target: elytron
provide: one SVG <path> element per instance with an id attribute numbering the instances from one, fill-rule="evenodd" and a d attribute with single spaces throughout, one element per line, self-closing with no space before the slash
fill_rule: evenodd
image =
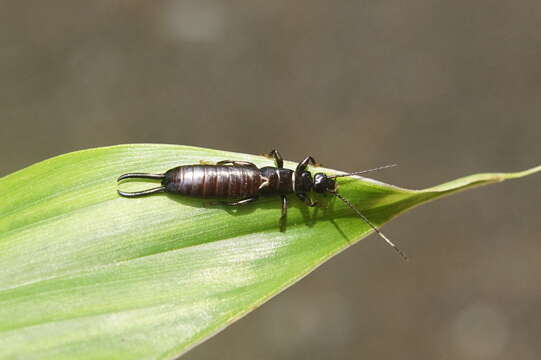
<path id="1" fill-rule="evenodd" d="M 229 206 L 237 206 L 250 203 L 258 199 L 260 195 L 279 195 L 281 199 L 281 224 L 283 225 L 287 214 L 288 202 L 287 194 L 294 194 L 309 207 L 317 206 L 317 202 L 312 200 L 309 195 L 312 191 L 316 193 L 329 193 L 340 199 L 364 221 L 383 239 L 405 259 L 405 256 L 396 245 L 389 240 L 367 217 L 348 200 L 337 192 L 336 178 L 361 174 L 394 166 L 389 165 L 367 170 L 344 174 L 329 176 L 323 173 L 317 173 L 312 176 L 311 172 L 307 170 L 308 165 L 317 165 L 312 156 L 308 156 L 293 170 L 283 167 L 283 159 L 278 150 L 274 149 L 266 156 L 274 159 L 275 165 L 259 168 L 252 162 L 224 160 L 211 165 L 207 164 L 187 165 L 179 166 L 171 169 L 162 174 L 136 173 L 129 173 L 119 176 L 118 181 L 130 178 L 161 179 L 161 186 L 138 192 L 126 192 L 118 190 L 119 195 L 126 197 L 138 197 L 162 192 L 197 197 L 234 200 L 221 202 Z"/>

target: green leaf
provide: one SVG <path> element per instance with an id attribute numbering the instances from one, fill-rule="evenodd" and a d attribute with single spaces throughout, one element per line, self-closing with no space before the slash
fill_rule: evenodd
<path id="1" fill-rule="evenodd" d="M 325 261 L 370 233 L 370 228 L 338 199 L 323 198 L 327 208 L 309 209 L 291 196 L 286 233 L 279 232 L 280 205 L 278 197 L 269 197 L 236 210 L 210 204 L 198 199 L 163 194 L 143 198 L 131 199 L 118 197 L 116 179 L 120 174 L 133 171 L 160 172 L 179 165 L 227 159 L 251 161 L 260 166 L 273 164 L 263 157 L 190 147 L 163 145 L 126 145 L 81 151 L 46 160 L 0 179 L 0 359 L 172 359 L 227 326 L 301 278 Z M 339 179 L 340 192 L 357 206 L 376 224 L 382 224 L 411 207 L 433 199 L 472 187 L 528 175 L 541 170 L 537 167 L 527 171 L 507 174 L 499 173 L 473 175 L 421 191 L 408 190 L 360 177 Z M 128 182 L 120 185 L 126 191 L 152 186 L 149 182 Z"/>

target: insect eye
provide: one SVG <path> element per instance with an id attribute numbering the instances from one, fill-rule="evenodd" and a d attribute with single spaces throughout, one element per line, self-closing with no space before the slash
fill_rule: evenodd
<path id="1" fill-rule="evenodd" d="M 331 177 L 327 178 L 327 182 L 326 186 L 327 190 L 336 190 L 336 180 L 333 178 L 329 178 Z"/>

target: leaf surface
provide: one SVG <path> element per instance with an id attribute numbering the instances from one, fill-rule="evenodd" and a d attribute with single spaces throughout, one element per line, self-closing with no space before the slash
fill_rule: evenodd
<path id="1" fill-rule="evenodd" d="M 116 178 L 126 172 L 143 172 L 160 173 L 175 166 L 228 159 L 254 162 L 259 166 L 272 166 L 272 162 L 264 157 L 183 146 L 142 144 L 92 149 L 66 154 L 41 162 L 0 179 L 0 359 L 172 359 L 254 309 L 307 274 L 329 258 L 371 233 L 370 228 L 338 199 L 322 197 L 325 208 L 309 209 L 291 195 L 286 233 L 279 232 L 280 197 L 267 197 L 237 210 L 214 205 L 205 200 L 162 194 L 136 199 L 118 197 Z M 339 178 L 339 191 L 361 209 L 372 222 L 381 225 L 409 208 L 445 195 L 473 187 L 528 175 L 541 170 L 537 167 L 523 172 L 480 174 L 466 177 L 424 190 L 407 190 L 361 177 Z M 148 181 L 121 183 L 121 189 L 128 191 L 156 186 Z M 294 168 L 295 164 L 287 161 L 285 167 Z M 330 174 L 335 170 L 319 169 Z"/>

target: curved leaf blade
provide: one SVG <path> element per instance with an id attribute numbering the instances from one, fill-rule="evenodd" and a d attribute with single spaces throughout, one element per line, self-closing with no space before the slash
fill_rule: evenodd
<path id="1" fill-rule="evenodd" d="M 167 145 L 125 145 L 74 152 L 44 161 L 0 179 L 0 357 L 32 359 L 172 359 L 244 315 L 304 276 L 326 260 L 370 233 L 370 229 L 339 201 L 328 199 L 325 209 L 309 209 L 292 198 L 286 233 L 278 232 L 279 202 L 277 198 L 269 197 L 235 211 L 208 204 L 198 199 L 161 195 L 137 199 L 124 199 L 116 194 L 118 174 L 135 171 L 160 172 L 179 165 L 196 163 L 200 160 L 213 162 L 225 159 L 251 161 L 260 166 L 269 165 L 269 160 L 262 157 L 191 147 Z M 472 175 L 424 190 L 408 190 L 360 177 L 340 179 L 340 191 L 363 211 L 375 224 L 382 224 L 407 209 L 436 198 L 473 187 L 528 175 L 541 170 L 537 167 L 523 172 Z M 129 182 L 121 185 L 124 190 L 146 188 L 150 183 Z"/>

